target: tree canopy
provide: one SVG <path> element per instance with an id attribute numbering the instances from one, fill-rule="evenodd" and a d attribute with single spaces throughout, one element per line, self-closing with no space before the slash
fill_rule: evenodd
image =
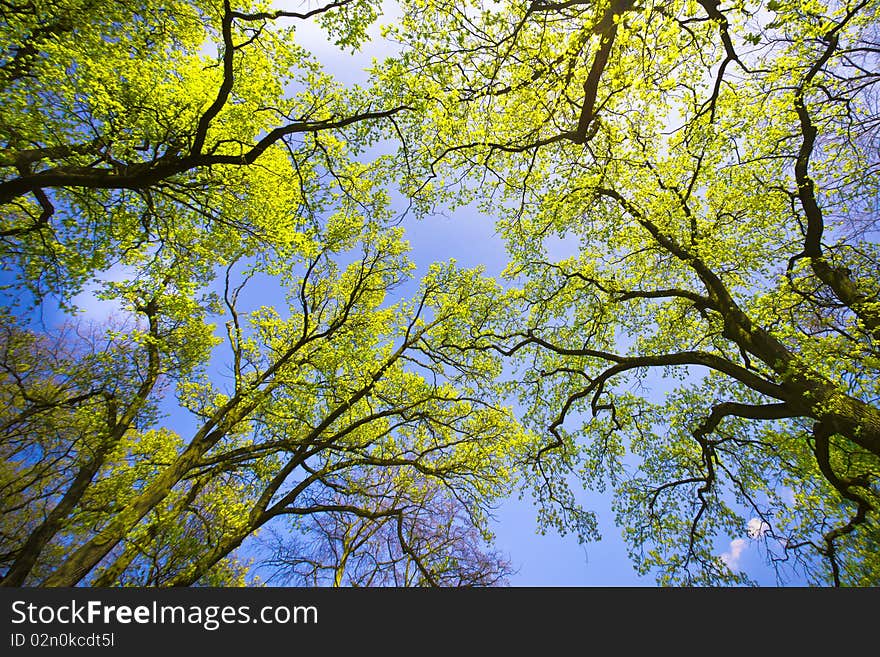
<path id="1" fill-rule="evenodd" d="M 635 568 L 665 584 L 743 584 L 752 580 L 721 554 L 733 536 L 758 541 L 781 581 L 793 575 L 819 585 L 876 585 L 880 580 L 878 507 L 880 466 L 878 217 L 880 4 L 868 2 L 682 0 L 675 2 L 405 0 L 383 33 L 397 53 L 374 64 L 364 85 L 341 86 L 302 45 L 297 31 L 315 24 L 346 51 L 370 48 L 368 29 L 383 8 L 376 0 L 333 0 L 300 7 L 214 0 L 22 0 L 0 8 L 0 256 L 8 273 L 0 338 L 0 583 L 7 586 L 239 584 L 255 580 L 322 585 L 490 585 L 504 582 L 513 566 L 491 546 L 488 519 L 494 504 L 519 490 L 536 497 L 540 527 L 598 540 L 596 517 L 579 504 L 578 486 L 610 492 Z M 507 265 L 501 282 L 451 263 L 417 263 L 406 242 L 407 221 L 474 202 L 507 244 Z M 77 295 L 94 290 L 121 310 L 101 326 L 76 319 Z M 67 315 L 60 325 L 33 320 L 54 305 Z M 399 193 L 410 213 L 396 213 Z"/>
<path id="2" fill-rule="evenodd" d="M 878 188 L 878 5 L 867 2 L 554 2 L 537 0 L 524 3 L 408 2 L 409 12 L 392 33 L 408 47 L 388 75 L 406 75 L 413 96 L 434 99 L 410 124 L 410 135 L 422 146 L 422 170 L 413 181 L 413 192 L 461 181 L 498 221 L 510 248 L 509 278 L 518 285 L 522 321 L 512 331 L 481 335 L 471 348 L 490 349 L 517 358 L 525 421 L 547 437 L 543 452 L 550 471 L 576 470 L 591 486 L 613 485 L 618 519 L 640 570 L 657 572 L 661 582 L 693 584 L 748 581 L 720 558 L 719 537 L 752 534 L 781 573 L 791 564 L 813 583 L 877 584 L 877 486 L 880 428 L 877 400 L 878 270 L 876 235 Z"/>
<path id="3" fill-rule="evenodd" d="M 385 121 L 403 108 L 364 88 L 341 88 L 297 42 L 296 24 L 317 15 L 340 45 L 358 46 L 375 8 L 371 3 L 335 2 L 303 14 L 221 2 L 24 3 L 4 10 L 3 112 L 3 259 L 11 273 L 2 343 L 3 585 L 244 583 L 249 566 L 234 551 L 258 530 L 336 522 L 395 527 L 385 562 L 409 570 L 408 582 L 440 583 L 491 563 L 500 575 L 509 570 L 487 547 L 486 511 L 514 484 L 513 464 L 531 440 L 487 385 L 501 367 L 498 357 L 438 352 L 432 343 L 457 342 L 504 306 L 501 288 L 449 263 L 433 265 L 410 299 L 397 290 L 414 270 L 383 185 L 392 173 L 390 158 L 358 156 L 394 127 Z M 88 283 L 122 309 L 110 325 L 92 327 L 74 317 L 58 328 L 28 323 L 28 312 L 53 302 L 68 310 Z M 444 528 L 437 538 L 463 545 L 458 564 L 440 563 L 433 555 L 445 546 L 421 529 L 436 506 Z"/>

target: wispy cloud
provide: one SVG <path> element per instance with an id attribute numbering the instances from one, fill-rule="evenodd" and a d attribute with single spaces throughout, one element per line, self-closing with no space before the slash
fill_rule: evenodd
<path id="1" fill-rule="evenodd" d="M 751 518 L 746 525 L 746 530 L 747 538 L 736 538 L 731 541 L 727 550 L 721 554 L 722 561 L 732 570 L 738 570 L 743 556 L 750 544 L 748 539 L 755 540 L 762 537 L 770 530 L 770 526 L 765 522 L 758 518 Z"/>
<path id="2" fill-rule="evenodd" d="M 397 53 L 399 45 L 381 36 L 381 25 L 391 23 L 402 14 L 397 2 L 386 0 L 381 5 L 379 18 L 367 29 L 369 43 L 353 53 L 338 47 L 328 33 L 320 24 L 317 16 L 307 20 L 294 20 L 296 42 L 311 52 L 327 69 L 332 71 L 336 79 L 346 84 L 365 83 L 368 78 L 366 71 L 372 64 L 373 59 L 381 60 Z M 305 7 L 301 0 L 274 0 L 271 6 L 282 11 L 303 12 Z M 290 24 L 280 19 L 279 24 Z"/>
<path id="3" fill-rule="evenodd" d="M 721 555 L 722 560 L 731 570 L 735 570 L 739 569 L 741 556 L 745 551 L 748 545 L 747 541 L 742 538 L 736 538 L 731 541 L 728 550 Z"/>
<path id="4" fill-rule="evenodd" d="M 122 302 L 118 299 L 101 298 L 101 293 L 104 289 L 106 284 L 112 282 L 120 282 L 135 276 L 137 272 L 131 267 L 118 263 L 101 273 L 100 278 L 96 278 L 85 285 L 80 293 L 73 297 L 71 301 L 77 309 L 77 317 L 101 324 L 114 318 L 123 319 L 133 315 L 124 309 Z"/>

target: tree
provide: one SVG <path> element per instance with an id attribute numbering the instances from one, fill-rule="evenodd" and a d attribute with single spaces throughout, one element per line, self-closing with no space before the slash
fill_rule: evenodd
<path id="1" fill-rule="evenodd" d="M 22 279 L 39 297 L 55 293 L 68 300 L 92 274 L 119 263 L 131 266 L 167 249 L 179 249 L 206 269 L 205 253 L 222 263 L 256 244 L 283 246 L 296 232 L 296 219 L 332 206 L 334 195 L 351 193 L 353 201 L 368 202 L 367 194 L 357 192 L 343 143 L 354 152 L 369 145 L 378 133 L 371 122 L 403 110 L 399 106 L 376 110 L 363 89 L 342 90 L 296 42 L 294 26 L 275 26 L 275 21 L 321 17 L 341 44 L 356 45 L 364 36 L 365 24 L 375 16 L 374 3 L 361 0 L 333 1 L 304 14 L 234 6 L 227 2 L 111 2 L 75 1 L 13 3 L 6 11 L 0 111 L 3 120 L 0 201 L 6 208 L 2 232 L 5 258 L 24 273 Z M 331 173 L 337 175 L 336 186 L 324 183 Z"/>
<path id="2" fill-rule="evenodd" d="M 387 476 L 388 470 L 374 470 L 369 485 L 360 487 L 355 497 L 349 489 L 342 495 L 335 491 L 328 499 L 312 503 L 336 508 L 334 513 L 308 515 L 294 521 L 296 532 L 273 532 L 265 543 L 269 554 L 260 565 L 270 573 L 270 582 L 279 581 L 289 585 L 350 586 L 490 586 L 504 583 L 512 571 L 510 563 L 497 552 L 486 552 L 483 547 L 488 538 L 476 531 L 477 524 L 468 518 L 469 508 L 448 491 L 429 479 L 402 487 L 399 480 Z M 364 500 L 355 507 L 350 502 L 358 497 Z M 376 473 L 383 479 L 375 481 Z"/>
<path id="3" fill-rule="evenodd" d="M 404 55 L 385 68 L 385 80 L 409 93 L 416 111 L 403 117 L 413 164 L 412 194 L 446 190 L 450 199 L 478 200 L 497 219 L 512 254 L 507 274 L 519 288 L 523 321 L 484 334 L 461 349 L 491 350 L 516 357 L 524 416 L 547 438 L 534 459 L 536 492 L 548 505 L 546 522 L 591 533 L 589 518 L 553 503 L 572 471 L 593 487 L 614 486 L 618 519 L 640 572 L 654 571 L 663 583 L 709 584 L 750 580 L 720 557 L 721 545 L 736 535 L 760 541 L 783 582 L 793 569 L 813 583 L 863 585 L 880 583 L 877 557 L 880 447 L 877 365 L 880 312 L 876 234 L 878 186 L 878 5 L 862 2 L 688 0 L 674 3 L 535 0 L 523 3 L 453 3 L 410 0 L 392 36 L 404 43 Z"/>
<path id="4" fill-rule="evenodd" d="M 458 343 L 505 307 L 505 295 L 495 283 L 450 264 L 433 266 L 409 300 L 397 290 L 414 270 L 383 190 L 393 158 L 358 156 L 390 131 L 404 105 L 376 105 L 377 93 L 337 85 L 295 40 L 295 28 L 278 23 L 316 18 L 342 46 L 357 46 L 377 12 L 373 1 L 338 0 L 300 14 L 223 2 L 58 0 L 5 6 L 0 82 L 2 250 L 4 265 L 31 296 L 7 294 L 0 385 L 4 500 L 0 570 L 4 586 L 233 584 L 247 581 L 247 556 L 236 551 L 248 538 L 286 518 L 371 512 L 363 491 L 374 479 L 392 482 L 401 499 L 417 498 L 426 485 L 455 497 L 460 534 L 438 533 L 437 541 L 469 540 L 485 534 L 486 512 L 514 483 L 513 465 L 531 441 L 496 395 L 475 392 L 501 371 L 497 356 L 438 350 L 433 344 Z M 119 307 L 119 319 L 104 327 L 70 322 L 60 331 L 28 321 L 27 311 L 59 305 L 72 313 L 87 282 Z M 402 527 L 426 521 L 430 506 L 412 504 L 394 510 Z M 424 584 L 451 580 L 453 566 L 420 561 Z M 420 535 L 419 554 L 431 555 L 434 536 Z M 273 285 L 281 302 L 269 305 L 263 297 Z"/>
<path id="5" fill-rule="evenodd" d="M 90 485 L 112 450 L 129 430 L 136 415 L 148 414 L 143 393 L 155 377 L 155 368 L 148 364 L 149 358 L 134 340 L 125 339 L 102 345 L 101 335 L 94 332 L 76 332 L 68 326 L 53 341 L 49 336 L 33 334 L 14 325 L 14 318 L 5 318 L 9 323 L 4 325 L 2 337 L 2 366 L 3 416 L 1 449 L 3 454 L 3 563 L 10 566 L 4 579 L 19 584 L 36 566 L 41 553 L 51 551 L 56 559 L 60 558 L 60 547 L 51 544 L 69 516 L 82 504 Z M 147 372 L 146 380 L 138 383 L 142 370 Z M 94 384 L 103 380 L 109 383 L 105 388 Z"/>

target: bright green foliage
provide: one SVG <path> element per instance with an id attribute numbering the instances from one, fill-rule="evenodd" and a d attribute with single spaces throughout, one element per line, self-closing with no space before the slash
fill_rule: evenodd
<path id="1" fill-rule="evenodd" d="M 496 584 L 508 570 L 499 556 L 484 550 L 488 508 L 511 490 L 531 440 L 490 388 L 502 368 L 498 354 L 461 352 L 453 346 L 506 310 L 505 294 L 491 281 L 450 264 L 433 266 L 411 300 L 397 291 L 414 273 L 401 228 L 394 226 L 384 185 L 391 175 L 392 158 L 359 156 L 393 131 L 392 118 L 405 108 L 369 89 L 340 87 L 299 44 L 296 30 L 312 16 L 341 47 L 358 48 L 376 14 L 375 1 L 341 0 L 298 13 L 220 1 L 15 2 L 4 8 L 0 22 L 0 202 L 3 207 L 0 256 L 11 276 L 2 345 L 0 432 L 3 502 L 0 559 L 3 585 L 101 585 L 244 584 L 251 564 L 235 551 L 255 533 L 299 522 L 362 522 L 372 532 L 391 519 L 401 528 L 389 558 L 421 573 L 408 584 L 470 583 L 481 564 L 496 575 L 478 581 Z M 60 330 L 28 325 L 26 312 L 56 303 L 69 310 L 88 283 L 119 309 L 117 319 L 100 327 L 72 319 Z M 393 495 L 372 494 L 379 480 Z M 445 532 L 425 533 L 433 518 Z M 460 563 L 436 558 L 460 552 Z M 12 287 L 23 293 L 16 307 Z"/>
<path id="2" fill-rule="evenodd" d="M 591 533 L 590 520 L 560 496 L 573 470 L 590 487 L 614 486 L 618 519 L 640 572 L 654 571 L 662 583 L 707 584 L 748 581 L 748 575 L 720 557 L 731 538 L 759 541 L 784 582 L 791 567 L 815 584 L 877 584 L 878 492 L 880 445 L 876 344 L 880 337 L 880 262 L 875 241 L 879 167 L 876 143 L 878 4 L 867 2 L 602 2 L 541 0 L 497 3 L 412 0 L 391 34 L 405 44 L 403 57 L 381 69 L 389 84 L 408 75 L 402 88 L 423 110 L 401 118 L 424 168 L 412 180 L 413 194 L 445 190 L 449 199 L 477 200 L 497 221 L 510 249 L 509 277 L 520 289 L 521 324 L 483 337 L 477 344 L 512 355 L 520 363 L 515 382 L 532 429 L 545 434 L 546 448 L 536 457 L 533 481 L 548 510 L 547 523 Z"/>
<path id="3" fill-rule="evenodd" d="M 354 187 L 342 137 L 338 130 L 317 136 L 322 128 L 368 119 L 372 109 L 362 91 L 340 89 L 298 43 L 294 25 L 277 25 L 257 7 L 228 7 L 222 2 L 28 2 L 10 9 L 5 20 L 0 102 L 3 179 L 0 198 L 7 209 L 2 233 L 8 258 L 26 273 L 24 280 L 37 294 L 60 293 L 65 301 L 94 273 L 118 263 L 130 267 L 190 267 L 181 275 L 202 282 L 214 266 L 270 245 L 287 246 L 304 215 L 319 213 L 335 201 L 323 179 L 332 169 Z M 329 12 L 325 16 L 343 40 L 356 43 L 364 28 L 365 11 Z M 370 128 L 354 127 L 356 149 L 371 143 Z"/>
<path id="4" fill-rule="evenodd" d="M 375 64 L 368 87 L 342 88 L 299 43 L 298 31 L 311 19 L 344 51 L 360 48 L 380 7 L 376 0 L 336 0 L 295 11 L 225 0 L 26 1 L 5 4 L 0 14 L 0 257 L 8 274 L 0 359 L 0 542 L 2 585 L 244 584 L 255 574 L 242 545 L 272 550 L 262 579 L 315 583 L 493 584 L 504 580 L 508 564 L 486 546 L 488 508 L 522 481 L 539 502 L 540 527 L 597 539 L 596 519 L 578 505 L 572 481 L 614 492 L 618 520 L 638 569 L 666 584 L 748 583 L 750 578 L 723 552 L 730 539 L 758 541 L 783 582 L 791 568 L 814 584 L 877 585 L 880 425 L 877 380 L 880 303 L 878 299 L 877 4 L 868 2 L 653 2 L 573 0 L 487 3 L 408 0 L 387 35 L 401 45 L 400 56 Z M 475 201 L 497 224 L 509 247 L 508 288 L 451 264 L 434 264 L 411 295 L 401 294 L 415 270 L 387 188 L 400 181 L 416 213 Z M 72 313 L 82 290 L 93 290 L 120 310 L 104 327 L 73 321 L 53 330 L 27 320 L 55 303 Z M 389 141 L 401 139 L 399 154 L 368 157 Z"/>

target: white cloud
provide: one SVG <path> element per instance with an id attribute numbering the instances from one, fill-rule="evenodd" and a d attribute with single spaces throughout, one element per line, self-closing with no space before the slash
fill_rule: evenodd
<path id="1" fill-rule="evenodd" d="M 133 268 L 118 263 L 101 273 L 101 279 L 96 278 L 85 285 L 80 293 L 73 297 L 71 301 L 78 310 L 77 317 L 83 318 L 101 324 L 108 322 L 111 318 L 124 319 L 132 314 L 123 308 L 123 306 L 119 299 L 103 299 L 98 296 L 107 282 L 120 282 L 134 276 L 136 272 Z"/>
<path id="2" fill-rule="evenodd" d="M 742 538 L 735 538 L 730 543 L 729 550 L 721 554 L 722 561 L 732 570 L 735 570 L 739 568 L 739 561 L 748 544 L 746 540 Z"/>
<path id="3" fill-rule="evenodd" d="M 727 551 L 723 552 L 721 556 L 722 561 L 732 570 L 736 570 L 740 568 L 740 560 L 748 548 L 750 543 L 749 539 L 754 540 L 762 537 L 770 531 L 770 526 L 765 522 L 758 518 L 752 518 L 747 522 L 746 529 L 747 538 L 736 538 L 731 541 Z"/>
<path id="4" fill-rule="evenodd" d="M 397 53 L 398 45 L 381 37 L 381 25 L 393 22 L 401 13 L 398 4 L 391 0 L 382 3 L 379 17 L 368 29 L 369 42 L 353 53 L 342 49 L 335 45 L 325 29 L 320 26 L 317 16 L 307 20 L 279 21 L 279 24 L 293 24 L 295 28 L 295 40 L 314 55 L 321 64 L 341 82 L 349 84 L 366 82 L 367 77 L 366 69 L 372 65 L 373 59 L 381 60 Z M 302 0 L 275 0 L 272 4 L 275 9 L 302 13 L 315 8 L 311 4 Z"/>
<path id="5" fill-rule="evenodd" d="M 756 539 L 762 537 L 770 530 L 770 526 L 765 522 L 757 518 L 751 518 L 747 524 L 747 534 L 749 538 Z"/>

